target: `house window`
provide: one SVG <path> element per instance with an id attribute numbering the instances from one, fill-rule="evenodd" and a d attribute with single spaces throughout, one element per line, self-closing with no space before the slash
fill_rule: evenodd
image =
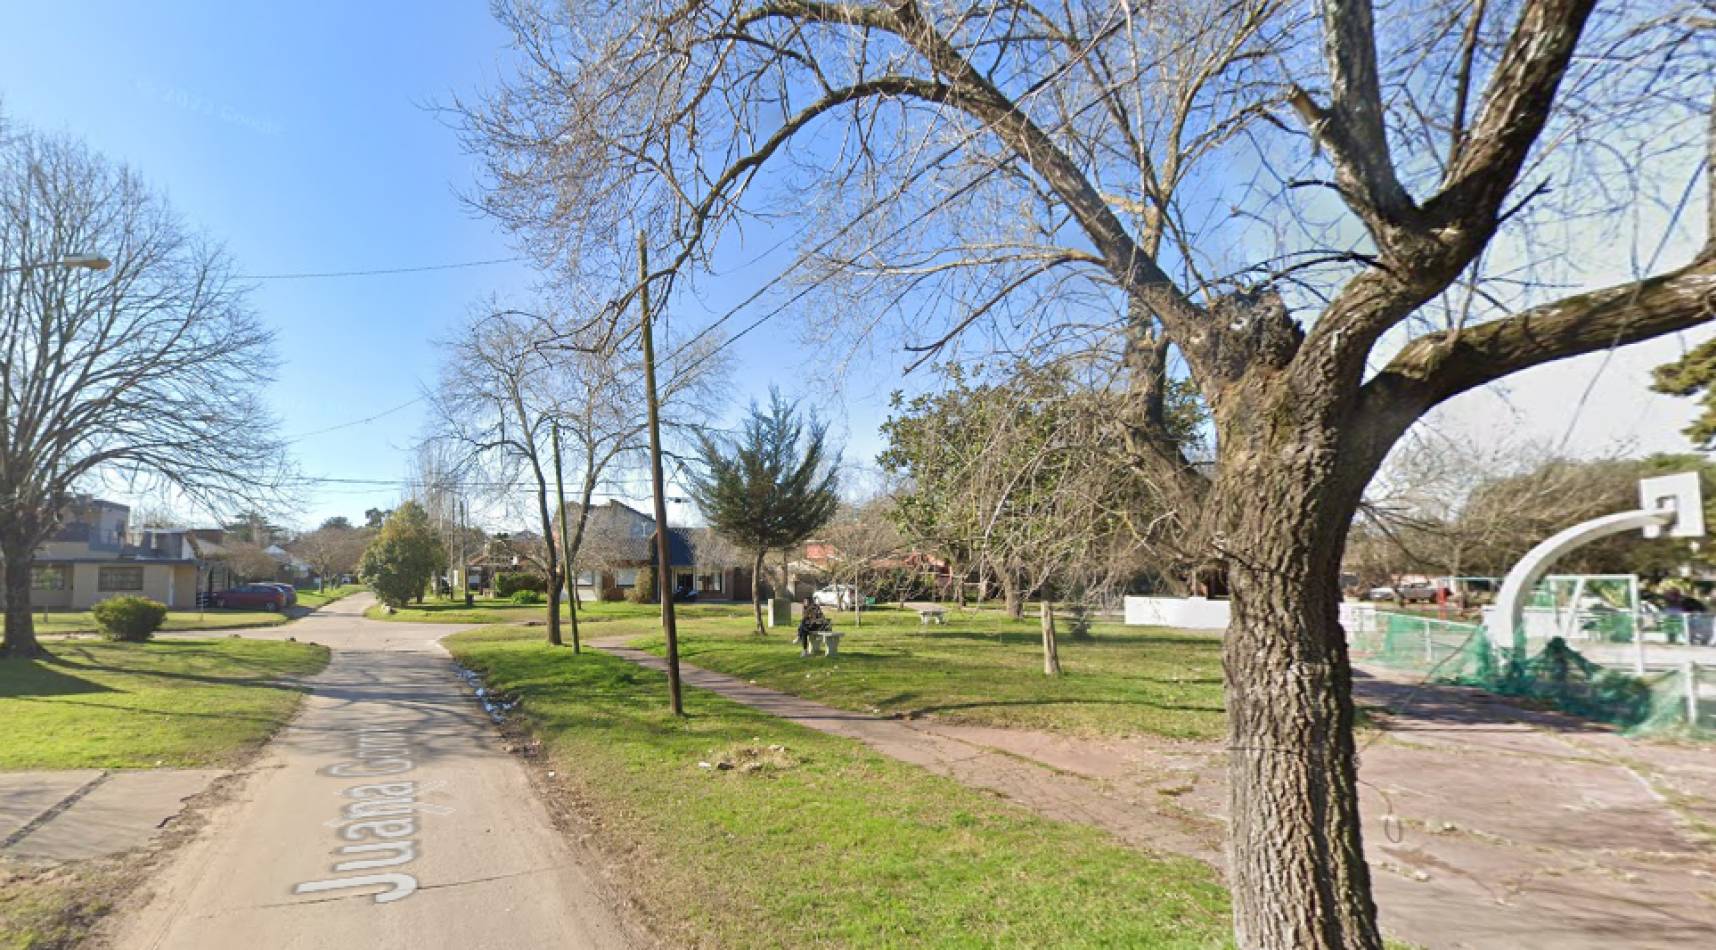
<path id="1" fill-rule="evenodd" d="M 31 589 L 36 590 L 66 590 L 66 573 L 64 568 L 56 566 L 32 566 L 31 571 Z"/>
<path id="2" fill-rule="evenodd" d="M 596 583 L 596 575 L 594 571 L 582 571 L 577 576 L 577 582 L 578 586 L 587 587 L 594 587 Z"/>
<path id="3" fill-rule="evenodd" d="M 686 591 L 693 590 L 694 578 L 692 572 L 686 571 L 675 572 L 675 591 Z"/>
<path id="4" fill-rule="evenodd" d="M 143 591 L 144 583 L 144 569 L 140 567 L 102 567 L 99 572 L 98 589 L 103 592 Z"/>
<path id="5" fill-rule="evenodd" d="M 619 568 L 614 571 L 615 586 L 619 588 L 628 588 L 636 586 L 640 569 L 634 568 Z"/>
<path id="6" fill-rule="evenodd" d="M 723 589 L 723 575 L 719 573 L 698 575 L 697 582 L 697 589 L 701 592 L 721 593 Z"/>

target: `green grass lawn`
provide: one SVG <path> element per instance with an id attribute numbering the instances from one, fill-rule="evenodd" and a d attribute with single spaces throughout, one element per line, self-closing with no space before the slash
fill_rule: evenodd
<path id="1" fill-rule="evenodd" d="M 686 690 L 687 719 L 668 716 L 665 677 L 599 653 L 574 654 L 540 644 L 540 629 L 490 626 L 444 640 L 461 663 L 483 671 L 490 687 L 523 699 L 519 722 L 544 740 L 554 759 L 574 771 L 561 778 L 601 822 L 597 842 L 622 863 L 638 887 L 628 891 L 670 946 L 715 945 L 737 948 L 864 947 L 1017 947 L 1208 948 L 1229 946 L 1227 898 L 1213 871 L 1194 861 L 1127 850 L 1096 829 L 1048 821 L 953 782 L 873 753 L 856 742 L 814 732 L 695 689 Z M 730 771 L 699 768 L 699 761 L 740 764 Z M 721 640 L 695 627 L 691 642 Z"/>
<path id="2" fill-rule="evenodd" d="M 227 766 L 268 737 L 293 713 L 302 692 L 280 679 L 312 675 L 327 664 L 328 650 L 308 644 L 241 639 L 173 640 L 136 644 L 72 641 L 49 644 L 53 656 L 39 660 L 0 660 L 0 770 L 38 769 Z"/>
<path id="3" fill-rule="evenodd" d="M 209 608 L 205 610 L 175 610 L 169 612 L 161 629 L 162 632 L 192 632 L 267 627 L 283 624 L 291 619 L 289 615 L 256 610 L 224 609 Z M 37 636 L 54 636 L 99 632 L 90 611 L 50 611 L 45 616 L 39 612 L 33 616 Z"/>
<path id="4" fill-rule="evenodd" d="M 367 589 L 362 585 L 338 585 L 321 592 L 302 590 L 298 591 L 298 606 L 314 609 L 345 597 Z"/>
<path id="5" fill-rule="evenodd" d="M 800 658 L 789 627 L 757 637 L 746 615 L 731 617 L 733 608 L 690 606 L 680 612 L 681 657 L 687 662 L 843 708 L 860 711 L 925 712 L 947 722 L 1054 730 L 1088 736 L 1150 734 L 1179 739 L 1214 739 L 1224 734 L 1220 640 L 1215 635 L 1096 623 L 1091 640 L 1074 640 L 1061 623 L 1058 649 L 1065 675 L 1055 678 L 1043 675 L 1039 620 L 1011 621 L 998 611 L 966 616 L 950 611 L 946 625 L 921 626 L 914 611 L 883 608 L 867 611 L 859 627 L 848 612 L 833 618 L 843 635 L 836 660 Z M 637 633 L 634 643 L 658 653 L 664 649 L 658 626 L 651 618 L 624 618 L 600 628 L 600 634 Z"/>
<path id="6" fill-rule="evenodd" d="M 429 599 L 422 604 L 413 604 L 394 613 L 385 613 L 377 606 L 366 610 L 365 617 L 377 620 L 399 622 L 466 624 L 520 624 L 534 621 L 547 622 L 547 605 L 519 606 L 504 598 L 476 598 L 472 606 L 467 608 L 462 601 Z M 617 619 L 643 620 L 659 616 L 659 606 L 652 604 L 634 604 L 626 602 L 594 602 L 579 605 L 579 622 L 600 623 Z M 563 619 L 570 618 L 570 605 L 562 604 L 561 614 Z M 723 604 L 723 608 L 701 609 L 734 609 Z"/>

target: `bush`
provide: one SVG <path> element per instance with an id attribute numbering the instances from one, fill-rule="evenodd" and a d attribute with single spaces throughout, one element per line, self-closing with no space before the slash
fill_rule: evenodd
<path id="1" fill-rule="evenodd" d="M 99 602 L 92 607 L 91 613 L 104 639 L 121 642 L 146 642 L 160 628 L 169 610 L 165 605 L 140 596 L 123 596 Z"/>
<path id="2" fill-rule="evenodd" d="M 545 594 L 547 590 L 547 578 L 539 574 L 524 572 L 498 573 L 494 579 L 494 589 L 496 597 L 509 598 L 520 592 L 527 591 Z"/>
<path id="3" fill-rule="evenodd" d="M 1095 619 L 1095 613 L 1091 605 L 1083 601 L 1074 601 L 1067 609 L 1067 629 L 1072 640 L 1089 641 L 1094 639 L 1092 632 L 1092 626 Z"/>
<path id="4" fill-rule="evenodd" d="M 641 568 L 638 573 L 635 584 L 627 593 L 626 598 L 629 602 L 637 604 L 653 603 L 655 599 L 654 592 L 654 573 L 652 568 Z"/>
<path id="5" fill-rule="evenodd" d="M 520 606 L 537 605 L 544 602 L 543 594 L 534 590 L 517 590 L 510 595 L 511 602 Z"/>
<path id="6" fill-rule="evenodd" d="M 627 600 L 628 592 L 617 587 L 606 587 L 601 592 L 600 599 L 604 602 L 622 602 Z"/>

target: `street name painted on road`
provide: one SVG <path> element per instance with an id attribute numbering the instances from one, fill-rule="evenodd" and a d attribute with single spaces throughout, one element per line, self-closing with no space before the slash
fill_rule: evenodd
<path id="1" fill-rule="evenodd" d="M 418 854 L 417 814 L 448 814 L 454 809 L 421 801 L 421 797 L 445 785 L 444 781 L 424 782 L 395 778 L 415 768 L 406 735 L 398 728 L 367 727 L 357 730 L 354 758 L 320 770 L 323 775 L 347 778 L 384 779 L 342 789 L 338 794 L 352 801 L 344 806 L 339 817 L 324 823 L 337 830 L 340 840 L 359 843 L 342 845 L 335 852 L 340 855 L 382 855 L 338 862 L 333 867 L 334 874 L 399 867 L 414 861 Z M 386 903 L 409 897 L 418 887 L 413 875 L 394 871 L 300 883 L 294 887 L 295 895 L 385 884 L 389 889 L 375 894 L 375 903 Z"/>

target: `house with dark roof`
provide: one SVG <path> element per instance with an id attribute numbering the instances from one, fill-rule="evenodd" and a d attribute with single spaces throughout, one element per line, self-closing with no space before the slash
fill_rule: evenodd
<path id="1" fill-rule="evenodd" d="M 579 600 L 618 599 L 634 589 L 644 568 L 654 569 L 657 563 L 655 519 L 616 500 L 590 509 L 584 531 L 575 586 Z M 692 529 L 669 527 L 668 535 L 670 564 L 667 588 L 677 592 L 695 592 L 700 600 L 748 600 L 750 596 L 750 570 L 729 563 L 699 564 Z M 569 504 L 566 514 L 568 524 L 575 524 L 579 513 L 577 504 Z"/>

